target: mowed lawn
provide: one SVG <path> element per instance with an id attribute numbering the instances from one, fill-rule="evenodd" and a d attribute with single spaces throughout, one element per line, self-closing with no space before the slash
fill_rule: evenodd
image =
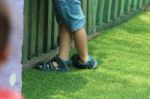
<path id="1" fill-rule="evenodd" d="M 71 67 L 70 71 L 66 73 L 56 73 L 40 71 L 35 69 L 32 69 L 23 73 L 23 92 L 26 99 L 150 99 L 150 12 L 144 12 L 127 22 L 115 27 L 102 32 L 100 36 L 93 40 L 89 42 L 90 53 L 96 58 L 99 63 L 99 68 L 96 70 L 82 70 Z"/>

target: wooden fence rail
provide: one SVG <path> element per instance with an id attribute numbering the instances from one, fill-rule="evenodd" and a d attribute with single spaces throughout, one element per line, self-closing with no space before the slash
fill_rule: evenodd
<path id="1" fill-rule="evenodd" d="M 24 11 L 24 35 L 23 56 L 23 64 L 27 64 L 24 66 L 28 66 L 31 65 L 51 56 L 55 55 L 56 50 L 58 46 L 58 33 L 59 29 L 54 16 L 54 12 L 52 6 L 52 1 L 50 0 L 25 0 Z M 116 23 L 117 18 L 118 19 L 122 20 L 128 16 L 139 11 L 143 11 L 146 7 L 150 6 L 150 0 L 81 0 L 82 4 L 83 11 L 86 17 L 86 23 L 85 27 L 87 31 L 88 35 L 93 35 L 95 32 L 107 27 L 111 26 Z"/>

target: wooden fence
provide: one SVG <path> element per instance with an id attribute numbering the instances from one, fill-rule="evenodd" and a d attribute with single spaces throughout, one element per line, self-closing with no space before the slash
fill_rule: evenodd
<path id="1" fill-rule="evenodd" d="M 58 46 L 58 33 L 59 29 L 54 16 L 54 12 L 52 6 L 52 1 L 50 0 L 25 0 L 24 15 L 24 35 L 23 56 L 23 64 L 27 64 L 25 66 L 33 65 L 34 64 L 51 56 L 55 55 L 57 51 L 56 50 Z M 86 17 L 86 23 L 85 27 L 87 31 L 88 35 L 94 35 L 95 32 L 110 26 L 114 25 L 119 22 L 122 22 L 123 19 L 127 19 L 130 17 L 127 17 L 133 15 L 136 13 L 141 11 L 150 5 L 150 0 L 81 0 L 82 4 L 83 11 Z"/>

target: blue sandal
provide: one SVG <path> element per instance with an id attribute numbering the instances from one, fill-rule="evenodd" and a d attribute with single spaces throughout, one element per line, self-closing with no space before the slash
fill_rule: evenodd
<path id="1" fill-rule="evenodd" d="M 38 63 L 37 68 L 38 69 L 46 71 L 52 71 L 65 72 L 69 70 L 68 64 L 72 63 L 70 62 L 72 61 L 64 61 L 61 59 L 60 59 L 58 55 L 56 56 L 51 60 L 47 62 Z"/>
<path id="2" fill-rule="evenodd" d="M 72 61 L 72 65 L 79 68 L 84 69 L 96 69 L 98 64 L 97 63 L 96 59 L 95 61 L 94 58 L 91 56 L 89 56 L 89 60 L 85 63 L 82 62 L 78 54 L 74 54 L 76 55 L 73 55 L 71 59 Z"/>

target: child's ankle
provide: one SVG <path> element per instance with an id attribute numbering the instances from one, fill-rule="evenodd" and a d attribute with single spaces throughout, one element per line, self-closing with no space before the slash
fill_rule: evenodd
<path id="1" fill-rule="evenodd" d="M 69 59 L 69 57 L 65 57 L 60 55 L 58 55 L 59 58 L 64 61 L 68 61 Z"/>
<path id="2" fill-rule="evenodd" d="M 87 63 L 89 59 L 89 56 L 81 57 L 80 55 L 80 59 L 82 63 Z"/>
<path id="3" fill-rule="evenodd" d="M 72 63 L 72 61 L 68 58 L 63 58 L 59 56 L 58 57 L 67 65 L 73 64 Z"/>

